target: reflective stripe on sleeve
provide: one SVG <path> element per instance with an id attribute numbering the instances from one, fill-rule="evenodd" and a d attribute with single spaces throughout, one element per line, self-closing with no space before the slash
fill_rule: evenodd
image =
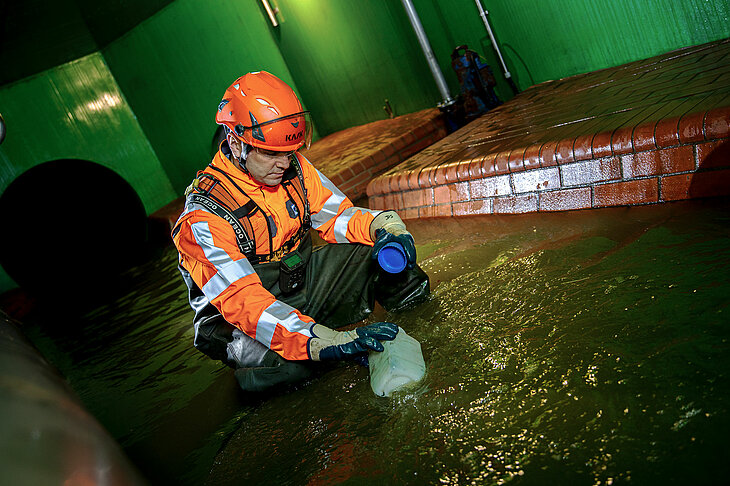
<path id="1" fill-rule="evenodd" d="M 347 238 L 348 223 L 357 212 L 363 213 L 361 214 L 369 213 L 375 216 L 383 212 L 379 210 L 377 211 L 356 207 L 350 207 L 343 211 L 341 215 L 337 217 L 334 227 L 334 234 L 335 238 L 338 243 L 346 243 L 350 242 Z"/>
<path id="2" fill-rule="evenodd" d="M 256 333 L 256 340 L 270 348 L 276 326 L 278 324 L 282 326 L 290 332 L 303 334 L 308 337 L 312 337 L 311 328 L 313 324 L 300 320 L 294 308 L 282 302 L 277 300 L 264 310 L 257 324 Z"/>
<path id="3" fill-rule="evenodd" d="M 322 173 L 315 169 L 323 186 L 332 192 L 331 196 L 329 197 L 320 211 L 312 214 L 312 226 L 317 229 L 334 218 L 337 214 L 341 204 L 347 197 L 330 181 Z"/>
<path id="4" fill-rule="evenodd" d="M 184 207 L 182 212 L 179 216 L 177 222 L 179 223 L 183 218 L 183 217 L 192 212 L 197 210 L 201 210 L 213 214 L 209 210 L 197 202 L 193 202 L 186 199 Z"/>
<path id="5" fill-rule="evenodd" d="M 234 282 L 240 279 L 255 273 L 253 268 L 245 257 L 235 261 L 222 249 L 216 246 L 215 247 L 208 223 L 204 221 L 191 224 L 191 230 L 196 241 L 203 251 L 206 257 L 216 270 L 216 273 L 201 289 L 209 300 L 211 301 L 217 297 Z"/>

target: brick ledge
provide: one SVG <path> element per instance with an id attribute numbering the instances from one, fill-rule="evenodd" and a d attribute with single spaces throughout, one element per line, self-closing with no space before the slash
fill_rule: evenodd
<path id="1" fill-rule="evenodd" d="M 649 204 L 695 198 L 730 195 L 730 105 L 632 127 L 508 150 L 469 160 L 453 161 L 447 164 L 390 173 L 373 180 L 367 187 L 371 209 L 397 209 L 404 219 L 463 216 L 478 214 L 507 214 Z"/>

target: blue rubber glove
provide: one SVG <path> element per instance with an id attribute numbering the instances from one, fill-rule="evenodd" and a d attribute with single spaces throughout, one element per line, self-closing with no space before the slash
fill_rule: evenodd
<path id="1" fill-rule="evenodd" d="M 371 236 L 373 236 L 374 242 L 373 249 L 371 255 L 372 259 L 377 259 L 379 251 L 387 244 L 391 242 L 399 243 L 403 247 L 406 257 L 407 262 L 406 267 L 411 270 L 416 264 L 416 250 L 414 240 L 412 236 L 406 229 L 405 225 L 395 211 L 385 211 L 377 216 L 371 224 Z"/>
<path id="2" fill-rule="evenodd" d="M 313 337 L 309 343 L 309 350 L 311 359 L 316 361 L 327 360 L 342 360 L 356 357 L 371 350 L 376 351 L 383 351 L 384 347 L 380 341 L 389 341 L 395 339 L 398 332 L 398 325 L 388 322 L 378 322 L 349 331 L 335 331 L 318 324 L 314 325 L 312 329 Z"/>

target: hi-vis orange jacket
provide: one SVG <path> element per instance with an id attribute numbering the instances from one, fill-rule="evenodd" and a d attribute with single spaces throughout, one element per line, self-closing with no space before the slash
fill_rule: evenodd
<path id="1" fill-rule="evenodd" d="M 179 253 L 179 263 L 190 275 L 210 303 L 214 305 L 226 321 L 287 359 L 294 360 L 309 359 L 308 346 L 314 321 L 294 308 L 278 300 L 264 288 L 252 264 L 240 250 L 232 225 L 188 197 L 184 210 L 177 222 L 173 239 Z M 312 226 L 327 243 L 352 243 L 373 244 L 369 231 L 371 222 L 379 212 L 355 207 L 344 194 L 301 155 L 297 154 L 302 173 L 310 210 Z M 292 215 L 289 195 L 282 184 L 273 187 L 260 184 L 237 167 L 219 149 L 210 166 L 224 171 L 231 179 L 217 175 L 217 179 L 226 186 L 237 185 L 270 219 L 272 249 L 277 250 L 296 234 L 301 225 L 300 218 Z M 256 237 L 257 253 L 268 253 L 269 239 Z M 266 228 L 253 228 L 255 234 L 265 234 Z M 216 175 L 216 171 L 209 168 L 205 172 Z M 231 194 L 237 194 L 238 190 L 230 190 Z M 241 206 L 245 201 L 237 201 Z"/>

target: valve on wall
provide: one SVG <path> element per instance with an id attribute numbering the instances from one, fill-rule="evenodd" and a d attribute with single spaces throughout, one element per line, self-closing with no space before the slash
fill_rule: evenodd
<path id="1" fill-rule="evenodd" d="M 0 115 L 0 145 L 3 142 L 6 134 L 6 130 L 4 120 L 1 113 Z"/>

